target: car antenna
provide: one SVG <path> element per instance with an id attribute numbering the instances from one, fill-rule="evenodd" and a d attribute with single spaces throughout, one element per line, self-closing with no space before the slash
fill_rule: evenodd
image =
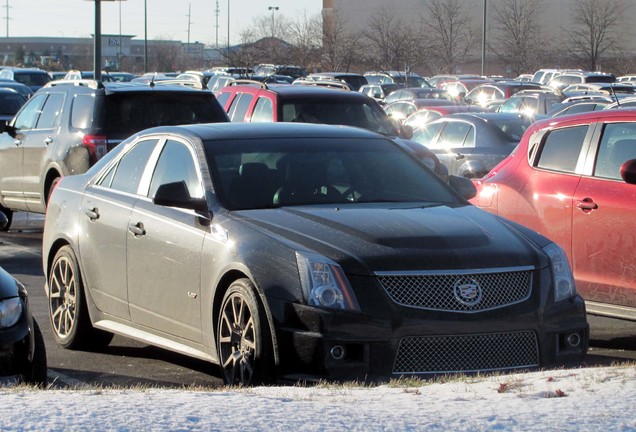
<path id="1" fill-rule="evenodd" d="M 618 108 L 622 107 L 621 106 L 613 85 L 610 85 L 610 88 L 613 96 L 616 102 Z"/>
<path id="2" fill-rule="evenodd" d="M 155 76 L 154 73 L 151 77 L 151 80 L 149 84 L 150 87 L 153 88 L 155 87 L 155 83 L 154 80 Z"/>

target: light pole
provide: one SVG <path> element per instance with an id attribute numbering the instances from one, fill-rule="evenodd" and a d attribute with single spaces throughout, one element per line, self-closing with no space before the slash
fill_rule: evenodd
<path id="1" fill-rule="evenodd" d="M 486 61 L 486 40 L 487 32 L 486 28 L 487 24 L 487 0 L 483 0 L 483 22 L 482 45 L 482 52 L 481 71 L 481 75 L 485 77 Z"/>
<path id="2" fill-rule="evenodd" d="M 268 10 L 272 11 L 272 21 L 271 25 L 272 29 L 272 38 L 274 37 L 275 33 L 275 12 L 279 10 L 279 7 L 277 6 L 270 6 L 269 5 Z"/>
<path id="3" fill-rule="evenodd" d="M 97 82 L 101 80 L 101 55 L 102 51 L 101 46 L 101 42 L 102 37 L 101 32 L 101 1 L 127 1 L 125 0 L 94 0 L 95 6 L 95 23 L 94 46 L 94 78 Z"/>
<path id="4" fill-rule="evenodd" d="M 148 73 L 148 47 L 147 26 L 147 0 L 144 0 L 144 73 Z"/>
<path id="5" fill-rule="evenodd" d="M 229 62 L 230 46 L 230 0 L 228 0 L 227 5 L 227 48 L 226 55 L 228 63 L 228 66 L 230 66 Z"/>

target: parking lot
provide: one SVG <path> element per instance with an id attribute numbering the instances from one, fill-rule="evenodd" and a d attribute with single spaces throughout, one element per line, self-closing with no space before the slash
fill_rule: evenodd
<path id="1" fill-rule="evenodd" d="M 18 213 L 12 231 L 0 234 L 0 265 L 19 279 L 27 286 L 35 317 L 41 325 L 46 343 L 50 381 L 56 387 L 76 386 L 85 384 L 103 386 L 127 386 L 136 385 L 175 388 L 192 385 L 217 387 L 222 385 L 218 367 L 123 337 L 116 336 L 111 344 L 102 352 L 75 351 L 62 349 L 54 342 L 48 318 L 47 305 L 43 290 L 44 282 L 41 267 L 41 240 L 43 216 L 29 213 Z M 636 323 L 627 321 L 588 316 L 591 329 L 590 348 L 584 364 L 590 366 L 608 365 L 636 360 Z"/>

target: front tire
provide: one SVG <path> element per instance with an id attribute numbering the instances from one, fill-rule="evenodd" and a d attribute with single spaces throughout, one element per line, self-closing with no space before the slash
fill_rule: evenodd
<path id="1" fill-rule="evenodd" d="M 33 318 L 34 350 L 32 361 L 27 366 L 26 370 L 22 376 L 25 383 L 44 388 L 47 384 L 48 380 L 47 375 L 47 361 L 45 344 L 43 336 L 37 322 Z"/>
<path id="2" fill-rule="evenodd" d="M 49 313 L 54 336 L 57 343 L 61 346 L 68 349 L 81 349 L 100 348 L 108 345 L 112 339 L 112 334 L 94 328 L 91 323 L 85 298 L 82 279 L 77 260 L 70 246 L 63 246 L 56 254 L 48 277 L 49 297 Z"/>
<path id="3" fill-rule="evenodd" d="M 12 222 L 13 212 L 13 211 L 4 207 L 0 205 L 0 212 L 4 213 L 7 219 L 7 223 L 0 231 L 8 231 L 10 228 Z"/>
<path id="4" fill-rule="evenodd" d="M 229 385 L 245 386 L 271 383 L 275 376 L 274 369 L 272 341 L 264 309 L 257 296 L 255 287 L 249 279 L 239 279 L 231 284 L 223 299 L 217 327 L 216 336 L 221 372 L 225 383 Z"/>

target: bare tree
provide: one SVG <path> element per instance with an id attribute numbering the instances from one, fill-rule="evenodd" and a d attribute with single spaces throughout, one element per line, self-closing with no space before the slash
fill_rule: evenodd
<path id="1" fill-rule="evenodd" d="M 419 31 L 412 30 L 417 26 L 397 18 L 392 9 L 385 9 L 379 13 L 374 15 L 369 22 L 364 33 L 367 42 L 366 51 L 369 56 L 366 61 L 377 70 L 399 70 L 410 69 L 421 64 L 423 53 Z"/>
<path id="2" fill-rule="evenodd" d="M 310 69 L 312 65 L 316 66 L 319 61 L 319 55 L 321 43 L 321 36 L 322 24 L 320 16 L 309 18 L 304 14 L 295 21 L 292 22 L 288 32 L 288 37 L 287 41 L 292 45 L 291 53 L 292 51 L 291 63 Z"/>
<path id="3" fill-rule="evenodd" d="M 427 15 L 423 17 L 424 31 L 424 37 L 426 48 L 431 54 L 431 66 L 440 72 L 455 73 L 464 60 L 476 41 L 471 15 L 466 9 L 466 5 L 458 0 L 430 0 L 426 7 Z"/>
<path id="4" fill-rule="evenodd" d="M 360 61 L 360 54 L 362 51 L 362 34 L 358 31 L 351 29 L 346 20 L 338 12 L 334 12 L 323 18 L 322 53 L 322 65 L 324 69 L 337 72 L 344 71 L 349 71 L 351 65 Z"/>
<path id="5" fill-rule="evenodd" d="M 496 0 L 492 5 L 492 24 L 493 34 L 490 40 L 489 46 L 502 64 L 510 68 L 512 73 L 516 75 L 533 71 L 538 68 L 544 56 L 543 32 L 540 23 L 540 13 L 543 6 L 543 0 Z"/>
<path id="6" fill-rule="evenodd" d="M 568 31 L 569 36 L 567 40 L 572 56 L 588 70 L 594 71 L 598 69 L 602 57 L 607 55 L 611 56 L 620 49 L 619 31 L 622 26 L 623 17 L 629 5 L 623 0 L 575 0 L 572 19 L 573 24 Z"/>

